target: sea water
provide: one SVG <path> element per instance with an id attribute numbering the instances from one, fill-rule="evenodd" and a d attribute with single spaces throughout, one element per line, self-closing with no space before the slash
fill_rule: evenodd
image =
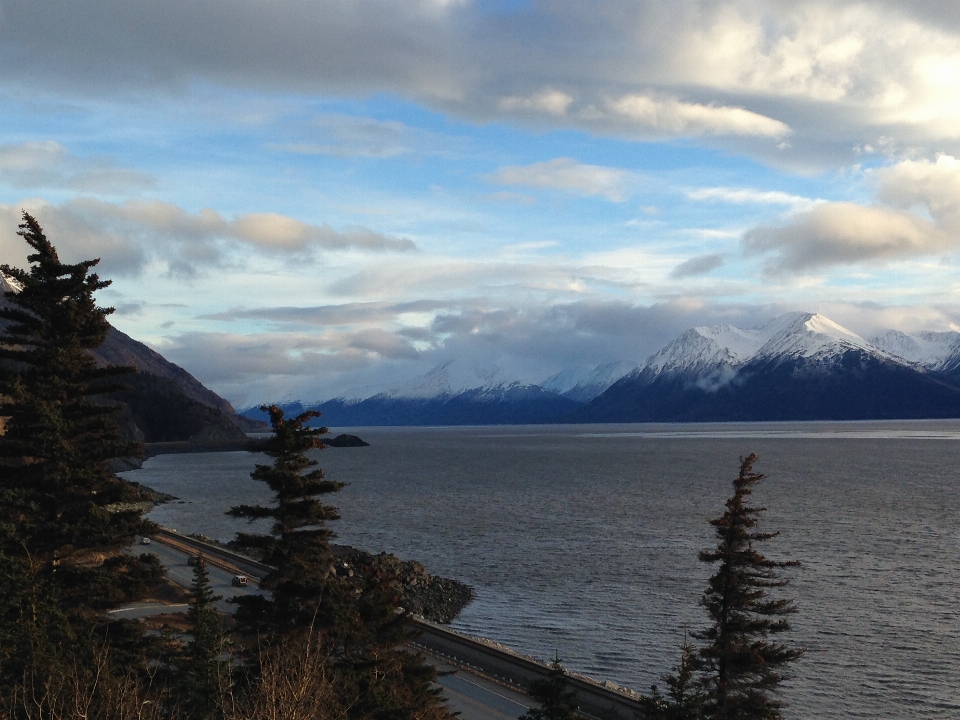
<path id="1" fill-rule="evenodd" d="M 328 477 L 349 483 L 328 500 L 339 507 L 343 519 L 333 523 L 341 542 L 422 561 L 430 571 L 473 585 L 477 598 L 452 625 L 460 631 L 498 641 L 544 660 L 559 654 L 567 668 L 645 692 L 677 663 L 684 636 L 708 623 L 698 601 L 713 568 L 698 561 L 698 551 L 716 543 L 708 519 L 721 515 L 742 455 L 758 453 L 757 469 L 769 476 L 752 498 L 766 509 L 759 529 L 781 532 L 760 549 L 772 559 L 799 560 L 802 566 L 783 572 L 792 581 L 783 594 L 797 599 L 792 631 L 777 639 L 807 651 L 781 690 L 788 718 L 939 718 L 960 716 L 960 421 L 921 422 L 428 428 L 366 428 L 354 431 L 371 443 L 367 448 L 331 448 L 315 453 Z M 254 464 L 269 459 L 241 452 L 158 456 L 126 476 L 181 499 L 155 508 L 150 517 L 165 525 L 226 540 L 247 524 L 224 516 L 230 505 L 268 500 L 265 486 L 248 478 Z"/>

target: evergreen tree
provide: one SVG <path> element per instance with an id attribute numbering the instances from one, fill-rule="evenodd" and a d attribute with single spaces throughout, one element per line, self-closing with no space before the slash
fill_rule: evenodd
<path id="1" fill-rule="evenodd" d="M 283 410 L 274 405 L 260 408 L 269 414 L 273 435 L 258 450 L 275 459 L 272 465 L 257 464 L 251 478 L 267 484 L 274 493 L 275 504 L 269 507 L 244 505 L 233 507 L 229 512 L 231 516 L 253 520 L 268 518 L 273 521 L 269 534 L 239 533 L 236 540 L 239 547 L 258 549 L 264 562 L 276 568 L 260 584 L 272 594 L 272 601 L 256 596 L 237 599 L 242 608 L 237 618 L 253 629 L 285 631 L 315 625 L 318 620 L 317 613 L 329 608 L 319 603 L 325 592 L 331 589 L 327 581 L 332 563 L 329 542 L 334 533 L 324 523 L 340 518 L 336 508 L 323 504 L 317 497 L 341 490 L 343 483 L 326 480 L 318 462 L 307 457 L 305 452 L 322 446 L 319 436 L 327 432 L 326 428 L 312 428 L 307 425 L 309 420 L 320 415 L 314 410 L 285 420 Z M 332 624 L 333 617 L 320 617 L 320 626 Z"/>
<path id="2" fill-rule="evenodd" d="M 137 510 L 123 510 L 118 504 L 139 499 L 139 494 L 108 469 L 110 458 L 140 454 L 140 446 L 121 441 L 112 416 L 117 407 L 99 404 L 95 397 L 117 387 L 116 378 L 133 370 L 117 367 L 98 368 L 88 351 L 103 343 L 109 328 L 106 318 L 113 309 L 98 307 L 93 294 L 109 284 L 90 272 L 98 260 L 64 265 L 34 218 L 24 213 L 19 233 L 31 248 L 29 271 L 0 265 L 7 288 L 0 304 L 0 415 L 4 420 L 0 443 L 0 589 L 4 599 L 0 612 L 0 695 L 20 682 L 40 686 L 69 669 L 88 669 L 107 639 L 117 647 L 109 655 L 123 674 L 144 658 L 138 626 L 128 622 L 106 622 L 99 610 L 132 597 L 163 574 L 157 563 L 124 555 L 120 551 L 148 527 Z"/>
<path id="3" fill-rule="evenodd" d="M 107 468 L 110 458 L 141 454 L 141 447 L 121 441 L 115 421 L 111 417 L 117 408 L 97 403 L 94 397 L 117 387 L 113 379 L 135 369 L 112 366 L 99 369 L 88 351 L 101 345 L 110 329 L 106 317 L 114 310 L 97 306 L 93 293 L 110 285 L 90 271 L 99 261 L 91 260 L 72 265 L 63 264 L 35 219 L 25 212 L 19 233 L 34 251 L 29 257 L 30 272 L 2 265 L 0 271 L 20 285 L 20 291 L 5 293 L 5 302 L 0 307 L 0 412 L 6 426 L 0 440 L 0 551 L 12 557 L 22 557 L 43 573 L 59 575 L 58 584 L 70 586 L 70 595 L 75 604 L 103 605 L 121 598 L 120 565 L 106 566 L 100 560 L 114 555 L 146 528 L 138 510 L 111 512 L 108 506 L 137 498 L 135 492 Z"/>
<path id="4" fill-rule="evenodd" d="M 718 542 L 716 549 L 702 551 L 699 559 L 705 563 L 720 563 L 701 601 L 712 621 L 712 626 L 693 636 L 707 643 L 698 653 L 707 693 L 704 713 L 708 718 L 720 720 L 775 720 L 781 717 L 782 703 L 773 696 L 783 678 L 783 667 L 801 657 L 802 651 L 771 641 L 768 637 L 790 630 L 785 616 L 797 612 L 793 600 L 772 598 L 770 591 L 788 584 L 777 571 L 799 563 L 770 560 L 759 553 L 754 546 L 779 534 L 754 531 L 763 508 L 750 506 L 748 500 L 753 487 L 765 477 L 752 469 L 758 456 L 752 454 L 742 459 L 739 475 L 734 481 L 734 495 L 727 500 L 724 516 L 711 520 Z"/>
<path id="5" fill-rule="evenodd" d="M 296 644 L 329 650 L 325 662 L 342 698 L 352 699 L 345 711 L 351 720 L 414 718 L 421 720 L 449 720 L 449 715 L 440 703 L 439 690 L 431 685 L 437 673 L 421 656 L 397 648 L 412 638 L 405 613 L 399 609 L 396 579 L 382 575 L 372 568 L 357 566 L 350 570 L 335 562 L 328 543 L 334 534 L 324 523 L 340 518 L 337 510 L 317 498 L 343 488 L 343 483 L 326 480 L 316 461 L 305 456 L 309 450 L 323 447 L 319 437 L 328 429 L 308 427 L 307 422 L 320 414 L 310 410 L 287 420 L 278 406 L 265 406 L 274 434 L 259 450 L 275 459 L 272 465 L 256 465 L 252 477 L 270 486 L 276 500 L 272 506 L 236 506 L 228 514 L 249 520 L 272 519 L 270 534 L 238 533 L 237 545 L 258 550 L 264 561 L 275 568 L 260 584 L 273 595 L 239 597 L 236 617 L 242 628 L 260 633 L 261 646 Z"/>
<path id="6" fill-rule="evenodd" d="M 542 706 L 538 708 L 531 708 L 525 715 L 520 716 L 520 720 L 574 720 L 578 718 L 576 692 L 569 687 L 566 672 L 559 657 L 556 655 L 546 678 L 536 680 L 531 683 L 529 695 Z"/>
<path id="7" fill-rule="evenodd" d="M 194 570 L 189 609 L 187 614 L 192 630 L 192 638 L 186 649 L 185 655 L 178 670 L 180 708 L 192 720 L 208 720 L 219 717 L 218 702 L 221 676 L 227 672 L 225 664 L 220 662 L 219 658 L 223 650 L 224 640 L 222 617 L 214 603 L 222 597 L 214 595 L 205 561 L 202 555 L 197 558 Z"/>
<path id="8" fill-rule="evenodd" d="M 699 665 L 696 648 L 686 640 L 681 647 L 681 664 L 675 668 L 676 674 L 664 676 L 664 680 L 668 688 L 667 696 L 661 695 L 657 686 L 652 686 L 651 695 L 641 697 L 641 704 L 644 709 L 643 717 L 647 720 L 700 720 L 703 716 L 704 694 L 698 683 L 697 672 Z"/>

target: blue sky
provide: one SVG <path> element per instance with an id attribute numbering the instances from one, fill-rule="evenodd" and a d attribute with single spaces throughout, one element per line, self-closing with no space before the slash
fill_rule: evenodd
<path id="1" fill-rule="evenodd" d="M 957 245 L 960 229 L 960 11 L 953 2 L 792 2 L 732 0 L 534 0 L 526 3 L 467 0 L 111 0 L 24 2 L 0 3 L 0 261 L 22 266 L 25 252 L 15 232 L 21 208 L 34 212 L 67 259 L 101 257 L 103 274 L 115 281 L 101 300 L 117 307 L 114 324 L 164 353 L 239 406 L 280 399 L 325 399 L 361 386 L 381 389 L 454 357 L 501 369 L 504 375 L 528 382 L 610 361 L 639 362 L 689 326 L 727 321 L 749 327 L 787 310 L 818 311 L 864 335 L 885 326 L 909 330 L 958 328 Z"/>

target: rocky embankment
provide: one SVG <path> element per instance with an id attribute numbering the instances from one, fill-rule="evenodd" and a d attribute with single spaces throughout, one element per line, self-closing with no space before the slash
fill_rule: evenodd
<path id="1" fill-rule="evenodd" d="M 420 562 L 403 560 L 394 555 L 385 552 L 374 554 L 349 546 L 332 544 L 333 562 L 328 572 L 358 583 L 370 575 L 383 579 L 395 579 L 399 587 L 400 605 L 409 612 L 436 623 L 449 624 L 474 598 L 474 591 L 470 586 L 458 581 L 429 574 Z M 203 542 L 220 545 L 230 550 L 238 550 L 232 541 L 224 545 L 202 535 L 194 534 L 190 536 Z"/>
<path id="2" fill-rule="evenodd" d="M 406 561 L 387 553 L 374 554 L 351 547 L 333 545 L 332 549 L 338 564 L 337 572 L 372 572 L 387 578 L 396 578 L 400 591 L 400 603 L 407 611 L 431 621 L 446 624 L 451 622 L 474 598 L 474 592 L 470 586 L 455 580 L 430 575 L 421 563 L 414 561 Z"/>

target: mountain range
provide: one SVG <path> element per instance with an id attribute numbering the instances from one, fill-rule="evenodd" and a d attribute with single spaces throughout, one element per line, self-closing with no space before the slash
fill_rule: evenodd
<path id="1" fill-rule="evenodd" d="M 420 376 L 391 388 L 313 403 L 287 403 L 287 410 L 319 409 L 324 424 L 341 426 L 402 425 L 515 424 L 570 422 L 650 422 L 891 419 L 960 417 L 960 333 L 883 331 L 867 339 L 816 313 L 789 313 L 757 328 L 741 329 L 728 324 L 692 328 L 637 365 L 613 363 L 577 371 L 564 371 L 535 384 L 512 381 L 496 368 L 480 368 L 459 360 L 449 361 Z M 263 413 L 254 408 L 242 413 L 260 419 Z"/>

